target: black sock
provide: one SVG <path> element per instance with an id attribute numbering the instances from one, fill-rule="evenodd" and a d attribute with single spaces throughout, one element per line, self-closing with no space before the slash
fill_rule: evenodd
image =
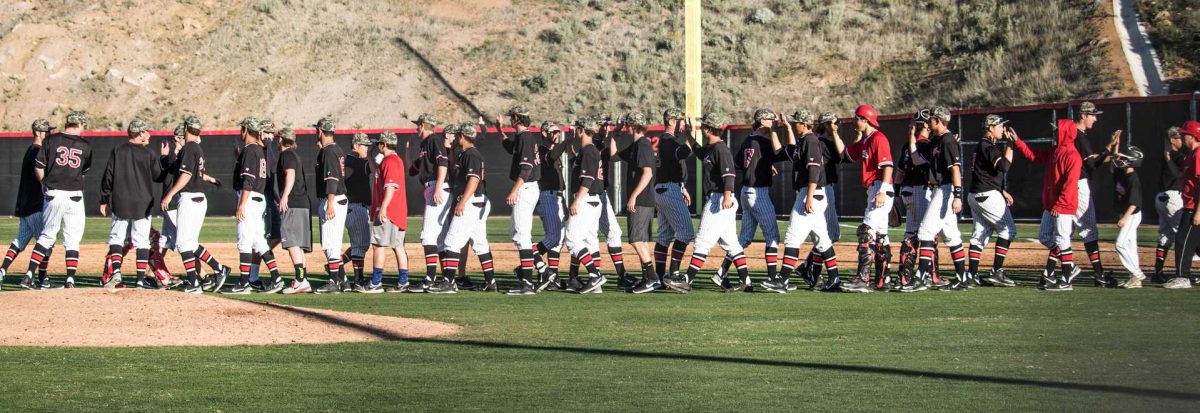
<path id="1" fill-rule="evenodd" d="M 270 273 L 270 284 L 273 285 L 281 280 L 281 276 L 278 267 L 273 251 L 268 251 L 260 255 L 260 257 Z"/>
<path id="2" fill-rule="evenodd" d="M 442 264 L 443 274 L 443 278 L 448 281 L 453 281 L 457 276 L 458 269 L 460 264 L 460 253 L 453 251 L 443 251 L 444 258 Z"/>
<path id="3" fill-rule="evenodd" d="M 1085 249 L 1092 264 L 1095 274 L 1099 276 L 1104 274 L 1104 268 L 1100 256 L 1100 249 L 1097 241 L 1084 242 Z"/>
<path id="4" fill-rule="evenodd" d="M 611 245 L 608 249 L 611 260 L 612 259 L 616 273 L 620 276 L 624 275 L 626 271 L 623 262 L 623 256 L 622 247 L 611 247 Z"/>
<path id="5" fill-rule="evenodd" d="M 249 283 L 249 279 L 251 267 L 251 263 L 253 259 L 253 253 L 239 253 L 239 279 L 238 286 L 244 286 Z"/>
<path id="6" fill-rule="evenodd" d="M 146 277 L 147 269 L 149 261 L 149 249 L 136 249 L 135 255 L 136 259 L 136 266 L 137 282 L 144 282 Z"/>
<path id="7" fill-rule="evenodd" d="M 571 262 L 569 268 L 569 278 L 578 278 L 580 266 L 580 259 L 576 256 L 571 256 Z"/>
<path id="8" fill-rule="evenodd" d="M 993 270 L 999 270 L 1003 268 L 1004 262 L 1011 242 L 1009 239 L 999 238 L 995 247 L 995 254 L 993 266 Z"/>
<path id="9" fill-rule="evenodd" d="M 936 253 L 935 247 L 933 241 L 919 241 L 918 246 L 918 272 L 921 274 L 931 274 L 933 267 L 933 258 Z"/>
<path id="10" fill-rule="evenodd" d="M 222 267 L 218 260 L 209 253 L 205 247 L 200 245 L 195 252 L 195 255 L 198 260 L 203 262 L 210 266 L 213 271 L 221 271 Z"/>
<path id="11" fill-rule="evenodd" d="M 838 264 L 836 254 L 832 246 L 826 250 L 821 252 L 823 266 L 828 274 L 828 280 L 838 280 L 839 278 Z M 816 268 L 819 272 L 820 267 Z"/>
<path id="12" fill-rule="evenodd" d="M 1155 254 L 1154 274 L 1162 274 L 1167 254 L 1170 248 L 1170 243 L 1160 243 L 1156 248 Z"/>
<path id="13" fill-rule="evenodd" d="M 687 248 L 688 242 L 676 240 L 672 242 L 670 256 L 670 263 L 668 269 L 671 274 L 678 272 Z"/>
<path id="14" fill-rule="evenodd" d="M 187 251 L 180 253 L 182 262 L 185 269 L 187 284 L 189 287 L 197 285 L 198 274 L 195 253 L 192 251 Z"/>
<path id="15" fill-rule="evenodd" d="M 66 250 L 65 254 L 66 270 L 66 277 L 74 277 L 78 268 L 79 252 L 78 250 Z"/>
<path id="16" fill-rule="evenodd" d="M 478 256 L 482 269 L 485 282 L 490 282 L 495 279 L 495 274 L 493 264 L 493 259 L 492 255 L 489 251 L 488 253 L 480 254 Z"/>
<path id="17" fill-rule="evenodd" d="M 43 247 L 39 244 L 35 244 L 34 248 L 31 254 L 27 272 L 32 274 L 42 266 L 43 262 L 48 262 L 50 253 L 48 248 Z M 44 273 L 39 273 L 39 280 L 44 280 Z"/>
<path id="18" fill-rule="evenodd" d="M 520 265 L 519 274 L 522 280 L 527 282 L 531 282 L 534 268 L 534 255 L 532 250 L 528 249 L 519 250 Z"/>
<path id="19" fill-rule="evenodd" d="M 765 250 L 765 257 L 767 276 L 767 280 L 776 280 L 777 274 L 778 248 L 777 246 L 768 246 Z"/>
<path id="20" fill-rule="evenodd" d="M 654 263 L 651 261 L 646 261 L 641 263 L 642 277 L 642 281 L 648 283 L 658 282 L 659 278 L 654 268 Z"/>
<path id="21" fill-rule="evenodd" d="M 425 259 L 426 273 L 427 278 L 432 279 L 436 274 L 438 263 L 440 256 L 438 249 L 435 245 L 424 245 L 422 246 Z"/>
<path id="22" fill-rule="evenodd" d="M 799 248 L 791 248 L 785 247 L 782 263 L 782 267 L 779 273 L 779 277 L 782 281 L 787 282 L 798 263 L 799 259 Z"/>
<path id="23" fill-rule="evenodd" d="M 590 252 L 585 248 L 580 251 L 578 259 L 580 264 L 585 270 L 589 275 L 597 273 L 597 269 L 594 263 L 599 259 L 598 256 Z"/>
<path id="24" fill-rule="evenodd" d="M 21 251 L 18 246 L 15 242 L 10 244 L 3 261 L 2 265 L 0 265 L 0 269 L 7 270 L 12 262 Z"/>
<path id="25" fill-rule="evenodd" d="M 667 261 L 669 246 L 660 243 L 656 243 L 654 249 L 654 267 L 656 274 L 662 275 L 666 275 Z"/>
<path id="26" fill-rule="evenodd" d="M 120 273 L 122 268 L 123 256 L 122 254 L 123 250 L 122 246 L 109 244 L 108 255 L 109 265 L 111 269 L 111 273 L 114 275 Z"/>
<path id="27" fill-rule="evenodd" d="M 955 273 L 960 277 L 965 274 L 966 264 L 965 255 L 962 244 L 959 244 L 954 246 L 949 247 L 955 270 Z"/>
<path id="28" fill-rule="evenodd" d="M 1044 269 L 1044 273 L 1048 276 L 1053 276 L 1057 268 L 1059 261 L 1058 257 L 1059 255 L 1059 251 L 1057 247 L 1049 249 L 1048 255 L 1045 264 Z"/>
<path id="29" fill-rule="evenodd" d="M 977 274 L 979 265 L 981 259 L 983 248 L 982 246 L 972 244 L 969 246 L 968 257 L 968 271 L 972 274 Z"/>
<path id="30" fill-rule="evenodd" d="M 306 281 L 307 274 L 306 271 L 305 264 L 294 264 L 295 278 L 294 276 L 295 281 L 300 282 Z"/>
<path id="31" fill-rule="evenodd" d="M 694 279 L 697 273 L 703 266 L 707 258 L 706 254 L 697 253 L 694 251 L 692 255 L 691 260 L 687 272 L 687 281 L 690 282 Z"/>

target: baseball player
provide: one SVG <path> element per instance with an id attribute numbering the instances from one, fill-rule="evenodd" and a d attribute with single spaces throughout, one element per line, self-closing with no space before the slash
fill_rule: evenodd
<path id="1" fill-rule="evenodd" d="M 1188 151 L 1183 147 L 1181 135 L 1177 126 L 1173 126 L 1167 130 L 1167 149 L 1163 154 L 1160 180 L 1165 190 L 1156 194 L 1155 205 L 1158 215 L 1159 237 L 1156 245 L 1154 271 L 1150 278 L 1154 283 L 1165 283 L 1167 279 L 1163 272 L 1163 267 L 1169 250 L 1175 238 L 1175 232 L 1179 225 L 1181 217 L 1182 202 L 1179 187 L 1182 172 L 1185 167 Z"/>
<path id="2" fill-rule="evenodd" d="M 319 150 L 315 167 L 316 175 L 321 178 L 316 181 L 316 194 L 320 197 L 318 216 L 320 224 L 321 244 L 327 260 L 326 269 L 331 280 L 315 293 L 335 294 L 342 292 L 346 279 L 341 260 L 343 237 L 348 206 L 344 176 L 344 153 L 334 140 L 335 123 L 331 117 L 325 116 L 312 126 L 317 129 Z"/>
<path id="3" fill-rule="evenodd" d="M 486 219 L 490 211 L 490 202 L 486 195 L 486 164 L 483 156 L 475 146 L 478 133 L 473 123 L 465 122 L 456 127 L 457 137 L 456 145 L 462 150 L 457 157 L 456 165 L 453 169 L 454 209 L 445 238 L 445 244 L 442 252 L 445 258 L 442 263 L 443 273 L 429 289 L 429 293 L 453 293 L 457 291 L 457 272 L 462 261 L 462 252 L 469 242 L 485 269 L 485 290 L 495 286 L 494 272 L 487 271 L 491 260 L 490 248 L 486 238 Z M 526 283 L 508 295 L 522 295 L 533 294 L 534 290 L 530 284 Z"/>
<path id="4" fill-rule="evenodd" d="M 963 196 L 960 149 L 957 136 L 948 129 L 951 115 L 947 108 L 939 106 L 930 110 L 929 128 L 931 135 L 928 154 L 914 153 L 914 157 L 927 157 L 930 187 L 929 204 L 921 218 L 917 233 L 919 252 L 917 278 L 930 280 L 933 266 L 933 257 L 936 253 L 935 238 L 940 234 L 951 254 L 956 276 L 956 282 L 942 289 L 954 291 L 969 288 L 972 274 L 966 272 L 965 259 L 960 232 L 958 228 L 958 214 L 961 213 Z M 915 279 L 909 284 L 916 284 Z"/>
<path id="5" fill-rule="evenodd" d="M 407 290 L 408 278 L 408 259 L 404 246 L 404 238 L 407 227 L 407 211 L 405 173 L 404 162 L 397 152 L 397 136 L 392 131 L 382 131 L 375 146 L 383 157 L 374 175 L 371 208 L 371 223 L 373 254 L 373 269 L 372 278 L 369 285 L 363 289 L 363 293 L 375 293 L 382 284 L 386 251 L 391 250 L 397 262 L 398 272 L 398 286 L 395 291 L 402 292 Z"/>
<path id="6" fill-rule="evenodd" d="M 1119 230 L 1115 243 L 1117 252 L 1123 267 L 1130 273 L 1130 277 L 1120 285 L 1124 288 L 1140 288 L 1145 276 L 1140 268 L 1137 245 L 1137 230 L 1141 221 L 1141 187 L 1136 168 L 1140 167 L 1144 156 L 1142 152 L 1135 146 L 1130 146 L 1125 152 L 1114 155 L 1113 163 L 1116 198 L 1115 206 L 1121 213 L 1117 223 Z"/>
<path id="7" fill-rule="evenodd" d="M 166 271 L 165 257 L 169 251 L 174 250 L 176 233 L 175 223 L 177 219 L 178 199 L 169 199 L 168 208 L 160 210 L 162 222 L 158 238 L 151 236 L 151 261 L 150 265 L 157 273 L 159 269 Z M 174 128 L 173 139 L 168 139 L 163 141 L 168 148 L 168 155 L 160 157 L 161 169 L 161 174 L 155 178 L 155 182 L 161 182 L 161 194 L 166 195 L 174 185 L 178 166 L 178 154 L 186 142 L 185 126 L 181 123 Z M 109 267 L 107 262 L 105 268 Z"/>
<path id="8" fill-rule="evenodd" d="M 777 113 L 766 109 L 757 109 L 754 114 L 753 132 L 746 138 L 738 152 L 740 157 L 737 166 L 742 173 L 742 186 L 739 198 L 743 207 L 742 216 L 742 224 L 739 239 L 743 249 L 749 246 L 757 230 L 761 227 L 764 239 L 767 280 L 776 280 L 779 233 L 775 210 L 770 194 L 775 172 L 773 164 L 783 159 L 772 146 L 772 142 L 777 144 L 779 140 L 776 129 Z M 728 255 L 722 263 L 722 273 L 726 272 L 732 262 Z"/>
<path id="9" fill-rule="evenodd" d="M 1076 123 L 1080 135 L 1076 141 L 1077 148 L 1083 160 L 1083 170 L 1080 175 L 1078 211 L 1074 225 L 1084 243 L 1085 249 L 1092 264 L 1095 283 L 1097 287 L 1117 287 L 1117 282 L 1103 268 L 1098 241 L 1098 233 L 1095 215 L 1095 206 L 1091 194 L 1090 185 L 1088 181 L 1094 170 L 1109 160 L 1111 153 L 1106 152 L 1098 153 L 1093 152 L 1086 132 L 1091 129 L 1098 119 L 1097 115 L 1104 114 L 1091 102 L 1083 102 L 1079 107 Z M 1116 140 L 1123 131 L 1119 130 L 1114 132 L 1112 140 Z"/>
<path id="10" fill-rule="evenodd" d="M 908 143 L 902 148 L 896 180 L 900 182 L 900 194 L 906 213 L 904 238 L 900 248 L 900 267 L 899 276 L 901 285 L 915 286 L 904 291 L 915 291 L 925 288 L 924 282 L 916 283 L 909 281 L 914 275 L 917 263 L 917 234 L 920 222 L 929 204 L 931 192 L 928 185 L 929 163 L 922 154 L 930 154 L 930 132 L 928 126 L 930 118 L 930 110 L 922 109 L 914 114 L 910 127 Z M 932 268 L 937 269 L 937 256 L 935 253 Z M 876 281 L 881 283 L 882 279 Z"/>
<path id="11" fill-rule="evenodd" d="M 267 240 L 265 225 L 267 165 L 260 138 L 260 122 L 252 117 L 247 117 L 240 124 L 240 131 L 243 144 L 235 168 L 234 188 L 238 190 L 238 204 L 236 213 L 237 225 L 237 246 L 239 253 L 239 282 L 224 294 L 251 294 L 254 288 L 250 285 L 250 271 L 254 253 L 259 253 L 271 274 L 270 285 L 275 285 L 281 281 L 276 262 Z M 184 212 L 180 211 L 181 225 L 185 216 Z M 213 289 L 219 289 L 222 280 L 218 278 L 217 286 Z"/>
<path id="12" fill-rule="evenodd" d="M 1052 149 L 1033 151 L 1015 134 L 1010 135 L 1017 151 L 1031 161 L 1047 165 L 1043 179 L 1042 202 L 1044 210 L 1039 231 L 1039 240 L 1049 251 L 1046 267 L 1042 274 L 1040 288 L 1046 291 L 1072 291 L 1072 282 L 1079 272 L 1073 261 L 1073 254 L 1070 243 L 1073 224 L 1079 205 L 1079 191 L 1078 187 L 1082 183 L 1079 177 L 1083 168 L 1083 160 L 1074 142 L 1079 132 L 1074 121 L 1068 120 L 1059 120 L 1056 125 L 1057 131 L 1057 145 Z M 1055 267 L 1061 261 L 1063 277 L 1055 277 Z"/>
<path id="13" fill-rule="evenodd" d="M 1200 122 L 1194 121 L 1188 121 L 1179 129 L 1183 147 L 1188 153 L 1180 187 L 1183 209 L 1179 226 L 1177 230 L 1175 239 L 1176 249 L 1175 254 L 1176 276 L 1164 283 L 1162 287 L 1170 289 L 1181 289 L 1192 288 L 1191 276 L 1192 257 L 1200 248 L 1200 213 L 1197 213 L 1197 198 L 1200 194 Z"/>
<path id="14" fill-rule="evenodd" d="M 600 273 L 596 266 L 598 259 L 594 253 L 599 247 L 598 235 L 600 218 L 603 213 L 603 203 L 601 199 L 604 193 L 604 182 L 599 179 L 605 166 L 601 156 L 601 150 L 593 143 L 599 120 L 584 118 L 575 122 L 575 133 L 579 142 L 579 154 L 572 159 L 570 178 L 570 189 L 573 195 L 568 209 L 570 216 L 565 234 L 566 244 L 574 260 L 584 267 L 589 276 L 586 283 L 580 283 L 577 272 L 571 272 L 567 284 L 566 290 L 582 293 L 601 293 L 607 278 Z"/>
<path id="15" fill-rule="evenodd" d="M 624 115 L 621 122 L 633 137 L 633 142 L 625 148 L 613 154 L 617 156 L 629 165 L 632 173 L 631 190 L 625 206 L 628 213 L 628 221 L 629 241 L 637 254 L 641 265 L 642 277 L 631 289 L 631 293 L 640 294 L 654 291 L 661 283 L 654 267 L 652 251 L 649 245 L 651 238 L 651 227 L 656 214 L 654 193 L 653 189 L 658 159 L 650 139 L 646 138 L 646 117 L 642 112 L 634 111 Z"/>
<path id="16" fill-rule="evenodd" d="M 174 235 L 174 247 L 179 253 L 185 269 L 187 278 L 184 287 L 184 292 L 198 294 L 203 293 L 204 287 L 199 280 L 199 263 L 203 262 L 209 265 L 215 273 L 210 279 L 209 291 L 219 291 L 232 271 L 229 267 L 222 265 L 197 241 L 207 213 L 207 198 L 203 191 L 203 183 L 207 182 L 220 187 L 220 181 L 206 174 L 204 151 L 200 145 L 202 124 L 197 116 L 189 115 L 183 121 L 184 142 L 180 144 L 176 159 L 170 168 L 173 184 L 164 193 L 159 207 L 163 211 L 173 211 L 169 214 L 164 212 L 164 223 L 169 219 L 176 223 L 172 228 Z M 170 208 L 172 201 L 177 205 L 175 209 Z"/>
<path id="17" fill-rule="evenodd" d="M 437 274 L 442 239 L 445 227 L 449 219 L 448 203 L 450 195 L 450 189 L 448 183 L 448 169 L 449 161 L 447 148 L 450 144 L 445 137 L 434 133 L 438 121 L 430 114 L 422 113 L 413 122 L 417 125 L 420 147 L 409 170 L 409 175 L 416 175 L 423 186 L 424 201 L 422 230 L 420 235 L 425 262 L 426 273 L 420 289 L 411 288 L 412 292 L 423 291 L 427 288 Z"/>
<path id="18" fill-rule="evenodd" d="M 513 208 L 510 235 L 519 253 L 520 265 L 517 275 L 518 285 L 511 293 L 524 295 L 537 290 L 531 278 L 535 267 L 532 238 L 532 216 L 540 194 L 538 183 L 541 177 L 540 158 L 538 151 L 538 136 L 528 129 L 532 122 L 529 111 L 522 106 L 515 106 L 507 114 L 517 133 L 511 138 L 498 126 L 503 139 L 502 143 L 505 150 L 512 154 L 512 160 L 509 170 L 509 177 L 514 183 L 506 198 L 506 203 Z"/>
<path id="19" fill-rule="evenodd" d="M 600 151 L 601 160 L 603 164 L 600 174 L 600 178 L 604 183 L 604 193 L 600 196 L 602 209 L 599 224 L 599 233 L 604 235 L 608 253 L 613 264 L 617 277 L 617 289 L 626 290 L 633 288 L 637 281 L 626 272 L 623 260 L 623 235 L 611 198 L 615 176 L 610 174 L 614 171 L 611 157 L 613 153 L 611 149 L 616 145 L 616 130 L 609 127 L 614 125 L 609 116 L 598 114 L 595 118 L 599 124 L 596 128 L 600 131 L 594 136 L 594 143 Z M 600 254 L 598 250 L 592 253 L 597 258 L 593 263 L 599 269 L 601 265 L 599 258 Z"/>
<path id="20" fill-rule="evenodd" d="M 839 177 L 838 168 L 840 163 L 846 162 L 844 144 L 838 135 L 837 116 L 829 111 L 820 115 L 813 130 L 817 135 L 824 148 L 824 175 L 826 179 L 825 191 L 826 201 L 825 217 L 829 235 L 832 242 L 840 241 L 840 226 L 837 208 L 837 184 Z M 814 246 L 808 254 L 805 262 L 800 264 L 797 273 L 803 275 L 810 284 L 810 288 L 814 288 L 820 277 L 820 272 L 825 265 L 821 254 Z M 788 288 L 795 288 L 788 284 Z M 841 284 L 828 284 L 832 286 Z"/>
<path id="21" fill-rule="evenodd" d="M 14 214 L 19 220 L 18 236 L 11 243 L 0 267 L 0 282 L 7 272 L 8 267 L 33 239 L 41 234 L 43 225 L 43 213 L 44 199 L 42 185 L 35 171 L 35 165 L 39 157 L 43 142 L 50 131 L 54 129 L 46 119 L 37 119 L 31 125 L 33 140 L 32 144 L 27 148 L 23 156 L 20 181 L 17 192 Z M 39 277 L 44 278 L 48 260 L 44 260 L 39 266 Z M 21 286 L 32 289 L 32 284 Z"/>
<path id="22" fill-rule="evenodd" d="M 986 116 L 983 122 L 985 134 L 976 147 L 972 162 L 971 175 L 971 184 L 967 198 L 974 220 L 973 229 L 970 241 L 968 273 L 973 280 L 982 281 L 983 285 L 1013 287 L 1017 284 L 1004 274 L 1003 266 L 1011 240 L 1015 238 L 1017 229 L 1010 208 L 1013 202 L 1011 195 L 1006 191 L 1006 174 L 1012 163 L 1013 151 L 1010 146 L 999 146 L 1000 142 L 1012 134 L 1006 128 L 1007 120 L 995 114 Z M 978 276 L 978 266 L 984 249 L 989 242 L 993 231 L 997 236 L 993 265 L 990 274 L 985 278 Z"/>
<path id="23" fill-rule="evenodd" d="M 794 113 L 784 121 L 787 128 L 787 145 L 782 147 L 780 153 L 793 162 L 794 188 L 797 193 L 789 220 L 789 226 L 784 238 L 784 255 L 782 268 L 777 279 L 769 279 L 761 284 L 767 290 L 782 293 L 788 292 L 789 277 L 798 264 L 801 245 L 811 237 L 815 248 L 821 252 L 822 262 L 828 272 L 827 285 L 840 283 L 836 256 L 828 233 L 823 210 L 829 207 L 825 196 L 824 163 L 827 158 L 826 148 L 810 128 L 814 121 L 813 115 L 805 109 Z M 773 146 L 779 146 L 777 139 L 772 139 Z M 810 287 L 816 284 L 816 280 L 809 280 Z M 801 135 L 800 141 L 795 137 Z"/>
<path id="24" fill-rule="evenodd" d="M 894 201 L 895 194 L 892 182 L 893 162 L 888 138 L 877 129 L 879 125 L 877 111 L 869 105 L 862 105 L 856 108 L 855 114 L 857 135 L 854 142 L 845 149 L 845 156 L 849 161 L 861 163 L 862 184 L 867 190 L 868 201 L 864 214 L 864 220 L 858 231 L 858 273 L 851 283 L 844 285 L 829 285 L 831 290 L 841 289 L 856 292 L 869 292 L 870 264 L 874 261 L 877 273 L 887 273 L 878 267 L 885 267 L 890 259 L 890 242 L 887 234 L 888 216 Z"/>
<path id="25" fill-rule="evenodd" d="M 688 245 L 696 238 L 691 216 L 691 195 L 687 188 L 687 163 L 692 155 L 692 144 L 691 125 L 680 110 L 672 108 L 663 112 L 664 134 L 657 139 L 658 145 L 657 151 L 660 163 L 656 172 L 655 199 L 658 212 L 658 224 L 657 241 L 655 247 L 655 271 L 661 279 L 670 274 L 677 274 Z M 666 266 L 669 253 L 670 267 Z"/>
<path id="26" fill-rule="evenodd" d="M 745 255 L 737 236 L 736 227 L 736 212 L 737 202 L 733 196 L 735 178 L 734 161 L 728 145 L 721 136 L 725 129 L 725 121 L 722 116 L 710 113 L 700 119 L 701 129 L 707 144 L 699 154 L 705 165 L 705 179 L 708 190 L 691 260 L 685 278 L 671 278 L 665 283 L 668 288 L 685 293 L 691 291 L 691 282 L 707 260 L 707 254 L 715 244 L 720 245 L 733 262 L 738 272 L 739 282 L 736 286 L 730 286 L 728 279 L 718 274 L 712 280 L 726 292 L 737 292 L 750 291 L 752 287 L 748 274 Z"/>
<path id="27" fill-rule="evenodd" d="M 312 251 L 311 204 L 308 194 L 307 180 L 304 173 L 304 165 L 300 157 L 294 132 L 290 127 L 280 131 L 279 142 L 281 151 L 278 157 L 275 183 L 281 187 L 276 190 L 279 195 L 280 223 L 280 244 L 288 254 L 294 266 L 294 278 L 286 289 L 276 285 L 269 285 L 265 292 L 272 293 L 278 291 L 287 294 L 310 293 L 312 289 L 307 277 L 306 258 L 305 254 Z"/>
<path id="28" fill-rule="evenodd" d="M 278 185 L 275 173 L 277 169 L 280 151 L 280 147 L 276 139 L 276 128 L 272 120 L 262 119 L 260 123 L 260 131 L 267 171 L 267 184 L 266 189 L 267 205 L 265 219 L 269 249 L 273 249 L 281 243 L 281 213 L 279 207 L 279 200 Z M 259 268 L 263 258 L 255 253 L 251 267 L 251 285 L 256 292 L 267 292 L 267 286 L 259 279 Z M 278 292 L 283 288 L 284 284 L 280 282 L 273 286 L 279 288 L 271 293 Z"/>
<path id="29" fill-rule="evenodd" d="M 367 282 L 364 278 L 364 258 L 367 250 L 370 246 L 371 228 L 369 214 L 375 164 L 369 159 L 370 139 L 365 133 L 355 133 L 352 142 L 352 150 L 345 158 L 345 183 L 349 202 L 346 223 L 346 228 L 349 234 L 350 247 L 343 256 L 343 262 L 350 262 L 353 267 L 355 278 L 352 286 L 355 291 L 364 291 Z"/>
<path id="30" fill-rule="evenodd" d="M 43 227 L 30 258 L 29 266 L 20 285 L 25 288 L 51 289 L 51 284 L 45 273 L 39 273 L 36 287 L 33 282 L 34 270 L 40 267 L 42 263 L 49 260 L 51 249 L 57 240 L 58 232 L 62 231 L 66 268 L 66 285 L 73 286 L 79 258 L 79 244 L 83 234 L 85 222 L 85 212 L 83 200 L 84 179 L 91 166 L 92 151 L 90 143 L 79 135 L 87 125 L 88 117 L 84 112 L 72 111 L 66 116 L 64 129 L 61 133 L 50 136 L 43 141 L 43 146 L 34 164 L 35 172 L 44 188 Z"/>
<path id="31" fill-rule="evenodd" d="M 538 292 L 558 284 L 558 279 L 560 252 L 563 246 L 564 224 L 566 209 L 561 158 L 568 147 L 563 141 L 563 133 L 559 125 L 549 122 L 543 122 L 541 126 L 542 136 L 539 142 L 539 152 L 543 158 L 540 163 L 541 175 L 539 182 L 540 195 L 535 213 L 540 217 L 544 231 L 544 238 L 535 246 L 535 266 L 546 267 L 538 270 L 543 275 L 537 287 Z M 546 257 L 546 263 L 542 264 L 541 257 L 543 253 Z"/>
<path id="32" fill-rule="evenodd" d="M 122 251 L 127 237 L 131 240 L 136 250 L 136 287 L 141 288 L 150 288 L 146 281 L 146 273 L 149 261 L 150 235 L 150 213 L 154 205 L 153 179 L 161 175 L 160 156 L 167 156 L 169 148 L 166 144 L 162 145 L 160 155 L 147 148 L 150 139 L 149 127 L 143 119 L 136 118 L 129 122 L 127 129 L 128 141 L 115 147 L 110 154 L 102 179 L 99 206 L 101 216 L 112 216 L 109 237 L 109 256 L 113 272 L 109 280 L 103 286 L 114 289 L 121 280 Z"/>

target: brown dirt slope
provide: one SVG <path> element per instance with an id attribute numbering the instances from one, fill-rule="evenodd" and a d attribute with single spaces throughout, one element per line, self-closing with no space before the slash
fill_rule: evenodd
<path id="1" fill-rule="evenodd" d="M 36 116 L 59 116 L 69 109 L 87 109 L 95 116 L 94 129 L 115 129 L 136 115 L 166 129 L 188 111 L 196 111 L 210 128 L 230 128 L 247 113 L 274 119 L 280 124 L 306 125 L 324 114 L 334 114 L 343 126 L 410 126 L 404 117 L 428 110 L 448 119 L 465 119 L 473 114 L 440 81 L 436 75 L 489 115 L 518 102 L 528 105 L 542 119 L 637 109 L 653 112 L 682 104 L 682 0 L 465 0 L 362 1 L 272 0 L 131 0 L 116 2 L 4 2 L 0 11 L 0 128 L 23 131 Z M 871 102 L 889 114 L 935 103 L 958 107 L 1030 103 L 1119 93 L 1094 26 L 1079 23 L 1097 15 L 1093 0 L 1019 1 L 741 0 L 705 3 L 705 109 L 729 112 L 743 119 L 757 106 L 849 112 L 859 102 Z"/>

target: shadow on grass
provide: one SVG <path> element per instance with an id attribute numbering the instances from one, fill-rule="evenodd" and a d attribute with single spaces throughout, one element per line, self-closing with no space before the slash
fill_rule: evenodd
<path id="1" fill-rule="evenodd" d="M 824 363 L 774 360 L 734 357 L 626 350 L 511 343 L 469 340 L 456 340 L 429 338 L 411 338 L 399 336 L 390 332 L 306 309 L 267 302 L 247 301 L 247 302 L 308 316 L 333 324 L 357 330 L 374 336 L 383 340 L 465 346 L 491 349 L 548 351 L 597 356 L 612 356 L 645 359 L 670 360 L 681 360 L 763 366 L 887 375 L 914 378 L 928 378 L 987 384 L 1016 385 L 1068 390 L 1085 391 L 1180 400 L 1200 400 L 1200 393 L 1193 393 L 1159 389 L 1112 385 L 1064 382 L 919 370 L 909 369 Z"/>

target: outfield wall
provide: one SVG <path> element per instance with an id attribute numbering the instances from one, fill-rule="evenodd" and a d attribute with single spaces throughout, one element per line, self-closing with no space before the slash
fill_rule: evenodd
<path id="1" fill-rule="evenodd" d="M 1144 222 L 1151 223 L 1155 221 L 1154 195 L 1161 190 L 1160 172 L 1167 128 L 1196 117 L 1198 93 L 1149 97 L 1092 99 L 1104 113 L 1088 138 L 1094 148 L 1102 148 L 1116 129 L 1124 129 L 1123 148 L 1131 143 L 1141 148 L 1148 158 L 1140 171 L 1144 188 Z M 1078 101 L 1048 104 L 1000 108 L 954 110 L 953 130 L 961 135 L 965 167 L 969 168 L 971 156 L 982 133 L 981 121 L 988 114 L 1001 114 L 1033 147 L 1047 147 L 1054 141 L 1051 126 L 1055 119 L 1069 117 Z M 226 183 L 225 188 L 208 187 L 209 212 L 214 215 L 233 215 L 236 199 L 228 184 L 232 182 L 236 130 L 217 130 L 204 132 L 203 141 L 208 171 Z M 1042 168 L 1018 157 L 1009 176 L 1008 189 L 1015 199 L 1013 215 L 1020 220 L 1035 220 L 1041 217 L 1040 197 Z M 0 191 L 11 195 L 0 200 L 0 215 L 12 214 L 20 174 L 21 156 L 31 141 L 29 132 L 0 132 L 0 187 Z M 493 215 L 508 215 L 511 209 L 503 202 L 512 184 L 507 177 L 509 156 L 501 147 L 494 129 L 480 139 L 479 148 L 488 160 L 487 191 L 493 202 Z M 89 215 L 98 215 L 99 181 L 112 148 L 125 139 L 124 132 L 89 132 L 94 151 L 93 168 L 85 195 Z M 866 201 L 865 192 L 860 188 L 858 165 L 844 164 L 838 186 L 838 210 L 844 216 L 860 216 Z M 1118 213 L 1113 209 L 1114 193 L 1111 172 L 1104 170 L 1093 175 L 1092 184 L 1099 221 L 1115 222 Z M 775 165 L 779 172 L 772 193 L 778 214 L 787 215 L 794 200 L 789 163 L 783 162 Z M 881 130 L 891 138 L 893 152 L 897 157 L 906 139 L 910 114 L 881 116 Z M 301 158 L 307 163 L 315 158 L 317 147 L 313 130 L 297 130 Z M 419 184 L 414 177 L 409 177 L 407 197 L 412 215 L 420 215 L 423 200 Z M 389 129 L 398 133 L 401 146 L 413 142 L 406 160 L 415 154 L 415 129 Z M 748 126 L 732 126 L 730 133 L 731 145 L 735 150 L 750 132 Z M 629 189 L 628 168 L 619 162 L 614 168 L 618 173 L 617 187 L 626 194 Z M 343 130 L 336 134 L 336 141 L 349 151 L 351 135 L 359 130 Z M 853 125 L 844 123 L 840 132 L 844 138 L 853 136 Z M 170 132 L 154 132 L 154 146 Z M 689 164 L 689 177 L 698 177 L 695 162 Z M 630 136 L 619 136 L 619 145 L 629 144 Z M 374 136 L 384 129 L 360 130 Z M 308 182 L 315 182 L 312 170 L 307 170 Z M 652 135 L 661 131 L 660 127 L 651 131 Z"/>

